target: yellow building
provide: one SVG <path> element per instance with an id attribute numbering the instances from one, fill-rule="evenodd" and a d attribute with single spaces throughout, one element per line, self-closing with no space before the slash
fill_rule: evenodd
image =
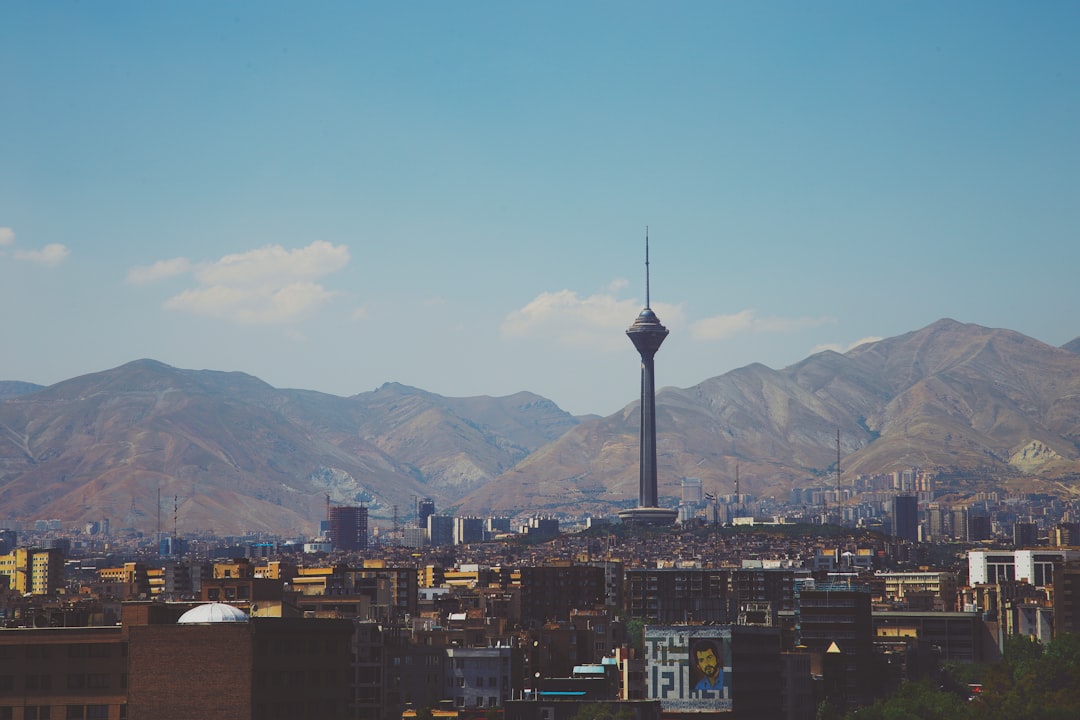
<path id="1" fill-rule="evenodd" d="M 18 548 L 8 554 L 0 557 L 0 574 L 5 575 L 9 578 L 9 585 L 11 589 L 23 594 L 42 595 L 47 596 L 56 595 L 63 582 L 63 552 L 57 549 Z"/>
<path id="2" fill-rule="evenodd" d="M 143 563 L 133 562 L 127 562 L 123 566 L 111 568 L 102 568 L 98 570 L 100 582 L 114 586 L 108 590 L 113 595 L 125 600 L 148 599 L 151 593 L 151 582 L 147 566 Z"/>

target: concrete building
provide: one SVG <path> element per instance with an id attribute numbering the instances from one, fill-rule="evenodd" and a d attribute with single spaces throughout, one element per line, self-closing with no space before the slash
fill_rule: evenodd
<path id="1" fill-rule="evenodd" d="M 1031 549 L 1021 549 L 1009 551 L 987 550 L 972 550 L 968 551 L 969 585 L 973 586 L 1004 581 L 1024 581 L 1036 587 L 1043 587 L 1052 584 L 1054 563 L 1080 560 L 1080 550 L 1063 548 L 1044 548 L 1035 550 Z"/>
<path id="2" fill-rule="evenodd" d="M 7 554 L 0 556 L 0 574 L 8 577 L 8 587 L 18 593 L 45 596 L 54 596 L 63 583 L 63 570 L 64 556 L 62 551 L 57 549 L 25 548 L 17 548 Z"/>
<path id="3" fill-rule="evenodd" d="M 330 524 L 329 533 L 334 549 L 339 550 L 354 551 L 366 549 L 368 544 L 368 511 L 366 507 L 339 506 L 330 508 Z"/>
<path id="4" fill-rule="evenodd" d="M 427 517 L 427 528 L 428 542 L 434 546 L 453 545 L 454 518 L 451 516 L 433 514 Z"/>
<path id="5" fill-rule="evenodd" d="M 873 651 L 874 636 L 869 586 L 843 583 L 817 583 L 813 589 L 802 588 L 797 599 L 797 641 L 810 652 L 822 656 L 827 699 L 843 713 L 872 701 L 880 689 L 883 678 Z"/>
<path id="6" fill-rule="evenodd" d="M 650 619 L 660 624 L 670 624 L 692 622 L 728 623 L 728 593 L 729 571 L 709 568 L 636 568 L 625 571 L 627 591 L 626 601 L 628 614 L 633 618 Z"/>
<path id="7" fill-rule="evenodd" d="M 590 610 L 605 603 L 605 573 L 603 568 L 566 562 L 559 562 L 547 565 L 521 567 L 518 572 L 518 582 L 521 588 L 521 615 L 523 624 L 529 627 L 538 627 L 551 620 L 569 620 L 572 610 Z"/>
<path id="8" fill-rule="evenodd" d="M 913 495 L 898 495 L 893 498 L 893 536 L 913 543 L 918 541 L 918 504 L 917 497 Z"/>
<path id="9" fill-rule="evenodd" d="M 75 718 L 82 720 L 118 720 L 129 717 L 125 684 L 128 672 L 127 643 L 121 626 L 105 627 L 12 629 L 0 632 L 0 717 L 40 720 Z"/>
<path id="10" fill-rule="evenodd" d="M 1080 632 L 1080 562 L 1072 561 L 1057 564 L 1054 569 L 1053 620 L 1055 634 Z"/>
<path id="11" fill-rule="evenodd" d="M 912 572 L 879 572 L 874 577 L 884 582 L 884 595 L 886 599 L 903 603 L 911 593 L 928 593 L 938 598 L 943 610 L 953 610 L 956 603 L 957 582 L 955 574 L 951 572 L 916 571 Z"/>
<path id="12" fill-rule="evenodd" d="M 479 517 L 454 516 L 453 521 L 453 545 L 460 545 L 484 541 L 484 532 L 483 519 Z"/>
<path id="13" fill-rule="evenodd" d="M 447 664 L 444 696 L 454 700 L 454 705 L 459 708 L 498 708 L 511 698 L 512 684 L 512 651 L 511 647 L 455 648 L 445 648 Z"/>
<path id="14" fill-rule="evenodd" d="M 252 618 L 224 604 L 204 604 L 189 611 L 173 622 L 150 622 L 125 626 L 128 639 L 128 717 L 161 720 L 232 720 L 236 718 L 266 719 L 349 720 L 353 719 L 352 622 L 347 620 L 283 618 Z"/>

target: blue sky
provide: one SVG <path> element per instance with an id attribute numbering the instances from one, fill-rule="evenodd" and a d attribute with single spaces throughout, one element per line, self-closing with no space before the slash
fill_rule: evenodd
<path id="1" fill-rule="evenodd" d="M 684 387 L 755 361 L 780 369 L 818 351 L 916 330 L 942 317 L 1016 330 L 1056 346 L 1080 336 L 1080 42 L 1080 4 L 1073 2 L 707 2 L 540 2 L 536 3 L 6 2 L 0 12 L 0 378 L 49 384 L 147 356 L 183 368 L 247 371 L 274 385 L 351 395 L 393 380 L 449 396 L 537 392 L 572 412 L 609 414 L 637 398 L 638 359 L 624 332 L 644 304 L 643 237 L 650 227 L 653 308 L 672 332 L 657 358 L 657 383 Z"/>

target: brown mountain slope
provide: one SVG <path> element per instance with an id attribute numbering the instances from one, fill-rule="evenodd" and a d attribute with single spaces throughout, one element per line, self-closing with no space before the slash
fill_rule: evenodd
<path id="1" fill-rule="evenodd" d="M 312 532 L 325 513 L 325 493 L 337 503 L 367 501 L 374 516 L 388 517 L 396 504 L 407 517 L 414 496 L 432 496 L 443 507 L 471 484 L 496 475 L 575 419 L 539 397 L 525 394 L 504 398 L 447 399 L 395 385 L 355 398 L 341 398 L 308 391 L 278 390 L 245 374 L 182 370 L 144 359 L 104 372 L 76 378 L 28 395 L 0 402 L 0 507 L 5 516 L 24 519 L 57 518 L 73 522 L 110 517 L 114 527 L 154 528 L 159 519 L 158 492 L 163 497 L 161 514 L 171 523 L 174 496 L 181 530 Z"/>
<path id="2" fill-rule="evenodd" d="M 785 493 L 793 484 L 802 485 L 835 472 L 838 429 L 844 474 L 883 472 L 913 466 L 949 471 L 990 472 L 1004 477 L 1026 474 L 1073 480 L 1080 472 L 1080 356 L 1012 332 L 943 320 L 921 330 L 856 348 L 843 355 L 825 351 L 779 372 L 754 364 L 684 389 L 665 388 L 657 396 L 659 493 L 674 503 L 682 477 L 700 477 L 708 491 L 733 493 L 735 466 L 739 464 L 742 491 L 765 495 Z M 487 487 L 462 499 L 463 512 L 508 512 L 527 508 L 603 512 L 636 503 L 638 410 L 636 402 L 614 416 L 583 424 L 529 457 Z"/>
<path id="3" fill-rule="evenodd" d="M 31 383 L 16 381 L 0 381 L 0 400 L 6 399 L 28 394 L 36 391 L 42 389 L 42 386 Z"/>

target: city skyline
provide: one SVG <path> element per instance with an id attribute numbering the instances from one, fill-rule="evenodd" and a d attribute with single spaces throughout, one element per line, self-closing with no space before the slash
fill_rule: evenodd
<path id="1" fill-rule="evenodd" d="M 637 365 L 625 352 L 624 325 L 643 305 L 639 238 L 651 227 L 656 312 L 672 331 L 656 386 L 686 387 L 756 361 L 780 369 L 819 351 L 913 331 L 942 318 L 1015 330 L 1055 346 L 1080 336 L 1080 328 L 1064 309 L 1080 305 L 1075 207 L 1080 206 L 1080 47 L 1080 8 L 1070 3 L 935 3 L 738 6 L 691 2 L 672 7 L 646 3 L 384 7 L 331 3 L 308 9 L 281 3 L 176 6 L 55 4 L 5 8 L 0 84 L 7 105 L 0 145 L 0 299 L 6 339 L 0 347 L 0 379 L 48 384 L 148 357 L 182 368 L 244 371 L 277 386 L 351 395 L 395 381 L 447 396 L 541 394 L 574 414 L 609 414 L 636 400 Z"/>

